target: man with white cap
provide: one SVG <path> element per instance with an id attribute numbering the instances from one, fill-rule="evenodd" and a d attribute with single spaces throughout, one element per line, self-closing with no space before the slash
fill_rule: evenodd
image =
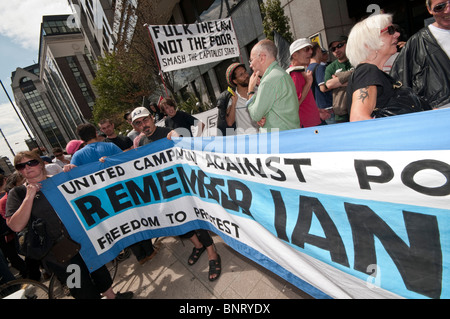
<path id="1" fill-rule="evenodd" d="M 132 111 L 131 116 L 131 120 L 134 126 L 138 131 L 142 133 L 139 142 L 139 147 L 149 143 L 166 137 L 170 139 L 174 134 L 171 128 L 156 126 L 153 117 L 148 109 L 144 107 L 137 107 Z"/>
<path id="2" fill-rule="evenodd" d="M 311 88 L 313 81 L 313 76 L 311 71 L 306 69 L 310 63 L 312 54 L 312 45 L 309 39 L 302 38 L 293 42 L 290 47 L 290 52 L 291 64 L 287 71 L 291 76 L 294 82 L 296 89 L 299 102 L 299 115 L 301 127 L 311 127 L 323 124 L 323 122 L 320 117 L 320 113 L 313 95 Z"/>
<path id="3" fill-rule="evenodd" d="M 221 264 L 220 257 L 215 250 L 215 246 L 213 244 L 213 240 L 207 230 L 195 230 L 181 236 L 181 237 L 190 239 L 194 246 L 193 251 L 188 260 L 188 264 L 192 265 L 196 263 L 202 253 L 206 250 L 208 254 L 209 264 L 209 280 L 212 281 L 216 280 L 220 276 L 221 270 Z M 143 107 L 138 107 L 132 111 L 131 116 L 133 125 L 140 131 L 145 134 L 139 142 L 139 147 L 156 141 L 160 139 L 176 137 L 180 136 L 175 132 L 177 131 L 164 127 L 156 126 L 153 117 L 147 109 Z"/>

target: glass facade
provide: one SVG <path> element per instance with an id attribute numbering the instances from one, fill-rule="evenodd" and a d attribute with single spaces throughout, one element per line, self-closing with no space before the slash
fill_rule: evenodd
<path id="1" fill-rule="evenodd" d="M 29 78 L 25 77 L 20 80 L 20 88 L 23 93 L 28 109 L 31 113 L 39 127 L 39 131 L 43 132 L 45 137 L 52 147 L 61 147 L 61 144 L 65 144 L 63 135 L 62 135 L 50 113 L 50 111 L 46 105 L 41 95 L 36 88 L 33 82 Z M 43 136 L 40 136 L 41 141 Z"/>
<path id="2" fill-rule="evenodd" d="M 82 31 L 78 28 L 72 28 L 68 27 L 67 22 L 67 20 L 69 16 L 64 15 L 62 16 L 58 16 L 58 18 L 46 17 L 44 17 L 44 20 L 42 24 L 42 36 L 53 35 L 61 34 L 78 33 Z"/>
<path id="3" fill-rule="evenodd" d="M 88 85 L 85 80 L 75 60 L 75 56 L 68 56 L 70 57 L 66 57 L 66 59 L 71 70 L 82 93 L 87 103 L 91 110 L 93 110 L 93 107 L 95 102 L 94 98 L 91 94 Z"/>

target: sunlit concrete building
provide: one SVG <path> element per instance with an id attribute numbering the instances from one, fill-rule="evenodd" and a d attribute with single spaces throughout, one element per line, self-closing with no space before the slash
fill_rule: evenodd
<path id="1" fill-rule="evenodd" d="M 56 16 L 44 16 L 41 26 L 41 35 L 39 53 L 39 63 L 23 68 L 18 68 L 12 74 L 12 87 L 15 101 L 34 136 L 39 146 L 45 148 L 49 153 L 54 146 L 63 148 L 72 139 L 77 139 L 75 131 L 77 126 L 92 117 L 92 112 L 95 96 L 90 84 L 94 77 L 93 61 L 86 47 L 80 29 L 68 26 L 69 15 L 58 15 Z"/>

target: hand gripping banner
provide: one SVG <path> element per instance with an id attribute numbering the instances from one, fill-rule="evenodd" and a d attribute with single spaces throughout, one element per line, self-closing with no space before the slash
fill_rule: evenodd
<path id="1" fill-rule="evenodd" d="M 105 163 L 92 163 L 57 175 L 43 182 L 43 190 L 74 239 L 82 244 L 81 254 L 90 269 L 94 270 L 111 260 L 124 248 L 144 239 L 180 235 L 194 229 L 208 229 L 219 235 L 229 246 L 317 298 L 450 298 L 450 214 L 450 108 L 388 118 L 257 135 L 201 138 L 185 138 L 171 141 L 166 139 L 106 159 Z"/>

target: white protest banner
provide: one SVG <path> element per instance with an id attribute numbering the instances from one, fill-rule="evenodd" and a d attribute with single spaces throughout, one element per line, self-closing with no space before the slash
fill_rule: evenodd
<path id="1" fill-rule="evenodd" d="M 216 136 L 217 134 L 218 107 L 199 113 L 192 115 L 199 121 L 195 123 L 195 126 L 191 126 L 192 134 L 194 137 L 201 136 L 205 137 L 212 136 Z M 164 127 L 165 125 L 164 119 L 159 121 L 160 122 L 154 123 L 158 126 Z M 200 135 L 199 131 L 200 127 L 202 122 L 204 125 L 203 129 Z"/>
<path id="2" fill-rule="evenodd" d="M 232 248 L 270 270 L 316 298 L 450 298 L 450 126 L 450 109 L 445 109 L 359 122 L 300 129 L 267 134 L 201 138 L 184 138 L 172 141 L 164 139 L 107 159 L 105 163 L 92 163 L 43 181 L 43 191 L 64 223 L 73 239 L 81 243 L 81 254 L 89 267 L 94 270 L 115 257 L 122 249 L 144 239 L 179 235 L 200 227 L 215 232 Z"/>
<path id="3" fill-rule="evenodd" d="M 183 25 L 150 25 L 148 27 L 160 65 L 160 69 L 164 72 L 172 71 L 208 63 L 215 62 L 239 56 L 239 46 L 231 18 L 227 18 L 221 20 L 207 21 L 195 24 Z"/>

